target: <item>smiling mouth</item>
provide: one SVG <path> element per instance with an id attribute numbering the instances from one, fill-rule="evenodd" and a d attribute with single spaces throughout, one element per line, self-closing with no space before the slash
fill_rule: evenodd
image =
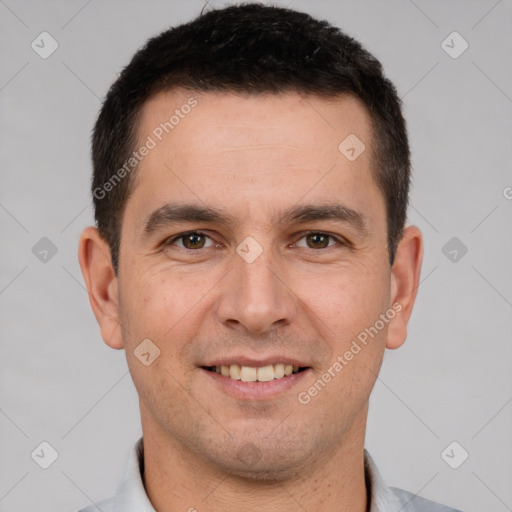
<path id="1" fill-rule="evenodd" d="M 310 368 L 293 366 L 288 364 L 278 363 L 279 364 L 268 365 L 261 367 L 252 367 L 233 364 L 234 365 L 210 366 L 203 366 L 202 368 L 208 371 L 220 374 L 224 377 L 234 380 L 239 380 L 243 382 L 268 382 L 277 379 L 285 378 L 292 374 L 299 373 Z"/>

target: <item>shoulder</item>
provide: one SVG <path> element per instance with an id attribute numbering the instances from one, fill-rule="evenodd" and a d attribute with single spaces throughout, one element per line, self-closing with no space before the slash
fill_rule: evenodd
<path id="1" fill-rule="evenodd" d="M 401 512 L 462 512 L 460 510 L 445 506 L 427 499 L 423 498 L 412 493 L 401 489 L 391 487 L 390 489 L 396 501 L 401 507 Z"/>
<path id="2" fill-rule="evenodd" d="M 429 500 L 407 491 L 393 487 L 388 487 L 378 470 L 372 458 L 368 452 L 364 449 L 365 467 L 365 477 L 370 493 L 371 501 L 370 512 L 461 512 L 461 511 Z"/>

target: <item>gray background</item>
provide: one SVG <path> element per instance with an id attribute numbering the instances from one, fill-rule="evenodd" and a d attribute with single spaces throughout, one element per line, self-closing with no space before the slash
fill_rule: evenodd
<path id="1" fill-rule="evenodd" d="M 380 59 L 403 99 L 413 152 L 414 176 L 409 222 L 420 226 L 425 238 L 425 255 L 420 289 L 406 344 L 400 350 L 386 353 L 383 369 L 372 396 L 366 445 L 388 483 L 467 511 L 512 511 L 512 339 L 512 174 L 510 170 L 512 151 L 512 1 L 291 1 L 281 3 L 329 20 L 359 40 Z M 124 469 L 129 449 L 141 433 L 137 396 L 128 373 L 123 352 L 109 349 L 102 341 L 85 292 L 77 258 L 77 245 L 81 229 L 92 223 L 89 150 L 90 132 L 104 94 L 123 66 L 148 37 L 194 16 L 202 8 L 203 1 L 44 1 L 0 0 L 1 63 L 0 67 L 1 145 L 0 227 L 2 232 L 0 287 L 1 329 L 0 387 L 0 511 L 72 511 L 113 494 Z M 30 456 L 43 440 L 49 442 L 60 455 L 54 464 L 44 471 Z M 60 46 L 48 59 L 42 59 L 30 46 L 42 31 L 48 31 Z M 455 440 L 470 454 L 458 469 L 451 469 L 440 453 Z M 470 46 L 458 59 L 448 55 L 440 43 L 457 30 Z M 59 251 L 44 263 L 31 249 L 43 237 L 48 237 Z M 459 448 L 449 453 L 452 464 L 461 462 Z M 460 246 L 443 248 L 454 235 Z M 459 51 L 460 40 L 448 43 Z M 461 242 L 469 250 L 461 258 Z"/>

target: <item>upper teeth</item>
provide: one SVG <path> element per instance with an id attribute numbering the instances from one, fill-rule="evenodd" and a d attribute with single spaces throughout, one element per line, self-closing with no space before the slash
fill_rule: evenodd
<path id="1" fill-rule="evenodd" d="M 215 367 L 216 372 L 235 380 L 240 380 L 244 382 L 263 382 L 270 381 L 274 379 L 278 379 L 298 372 L 299 368 L 291 365 L 287 365 L 280 363 L 261 367 L 254 367 L 242 366 L 234 364 L 229 366 L 224 365 Z"/>

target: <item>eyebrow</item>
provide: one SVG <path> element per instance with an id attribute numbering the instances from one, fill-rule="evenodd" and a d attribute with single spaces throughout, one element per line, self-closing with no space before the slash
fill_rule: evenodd
<path id="1" fill-rule="evenodd" d="M 237 217 L 229 213 L 224 209 L 185 203 L 167 203 L 152 212 L 147 218 L 144 224 L 143 233 L 148 236 L 163 227 L 178 223 L 191 223 L 198 222 L 224 224 L 232 227 L 239 221 Z M 367 220 L 362 213 L 338 203 L 330 203 L 326 204 L 316 204 L 296 205 L 284 211 L 277 212 L 272 216 L 273 224 L 294 224 L 324 220 L 330 220 L 349 225 L 359 231 L 363 236 L 367 236 L 369 232 Z"/>

